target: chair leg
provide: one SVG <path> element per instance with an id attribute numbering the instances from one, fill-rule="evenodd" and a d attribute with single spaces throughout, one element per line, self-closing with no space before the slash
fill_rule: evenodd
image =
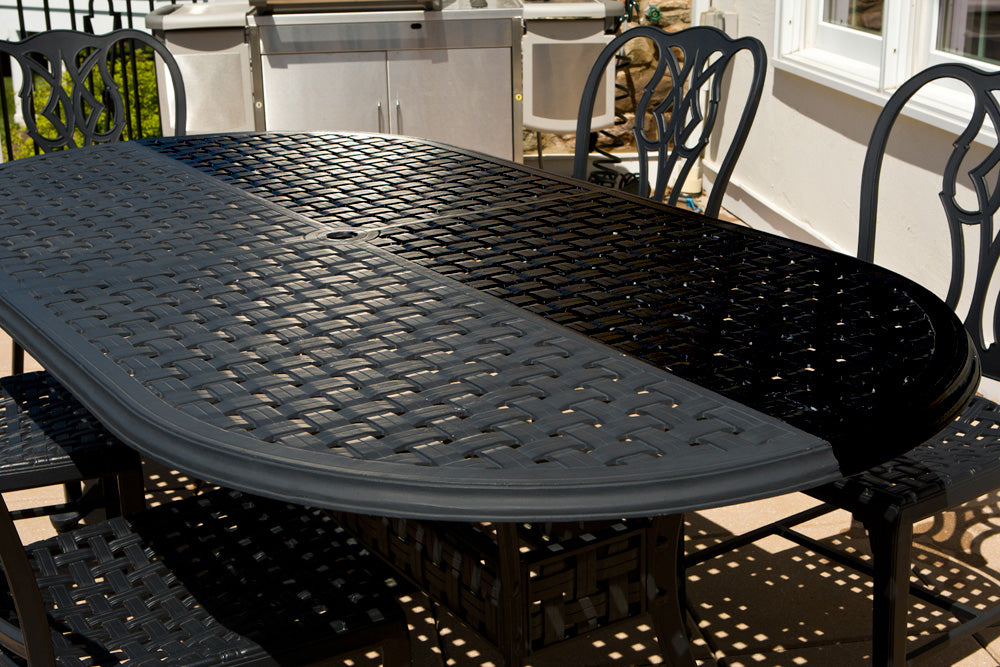
<path id="1" fill-rule="evenodd" d="M 145 509 L 144 475 L 142 470 L 140 457 L 136 453 L 134 466 L 124 472 L 84 482 L 68 482 L 64 484 L 66 500 L 69 510 L 50 515 L 50 520 L 57 532 L 62 533 L 77 527 L 89 510 L 98 507 L 104 507 L 108 518 L 124 515 L 129 515 Z"/>
<path id="2" fill-rule="evenodd" d="M 12 360 L 11 375 L 20 375 L 24 373 L 24 361 L 25 353 L 23 348 L 17 342 L 12 342 L 11 352 Z"/>
<path id="3" fill-rule="evenodd" d="M 85 495 L 88 491 L 81 481 L 71 481 L 63 484 L 65 502 L 68 510 L 50 515 L 50 522 L 58 533 L 66 532 L 77 527 L 84 514 L 78 509 L 82 503 Z"/>
<path id="4" fill-rule="evenodd" d="M 908 598 L 911 568 L 912 524 L 897 517 L 893 522 L 875 521 L 865 523 L 873 556 L 874 577 L 873 612 L 872 628 L 873 632 L 872 664 L 878 667 L 904 667 L 906 660 Z"/>

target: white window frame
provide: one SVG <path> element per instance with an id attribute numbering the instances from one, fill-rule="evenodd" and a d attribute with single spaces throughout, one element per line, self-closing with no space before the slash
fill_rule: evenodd
<path id="1" fill-rule="evenodd" d="M 826 23 L 822 19 L 822 0 L 776 0 L 776 12 L 774 68 L 806 78 L 843 93 L 860 98 L 881 106 L 897 86 L 917 72 L 938 62 L 963 62 L 985 69 L 998 69 L 995 65 L 935 50 L 938 0 L 885 0 L 882 36 Z M 968 96 L 956 89 L 940 86 L 918 95 L 913 106 L 903 112 L 925 121 L 955 129 L 964 127 L 961 114 L 955 111 L 967 105 Z"/>

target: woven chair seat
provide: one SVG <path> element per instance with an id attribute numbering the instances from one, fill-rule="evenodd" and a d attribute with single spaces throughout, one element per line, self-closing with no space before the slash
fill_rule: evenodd
<path id="1" fill-rule="evenodd" d="M 11 512 L 14 520 L 49 515 L 58 531 L 75 526 L 79 520 L 93 510 L 103 506 L 110 517 L 140 510 L 144 505 L 142 464 L 139 454 L 116 438 L 59 383 L 45 370 L 0 378 L 0 493 L 60 484 L 66 487 L 67 502 L 30 507 Z M 101 480 L 84 491 L 81 483 L 86 480 Z"/>
<path id="2" fill-rule="evenodd" d="M 45 371 L 40 371 L 0 378 L 0 490 L 9 491 L 32 487 L 39 483 L 49 484 L 101 475 L 138 466 L 139 454 L 115 438 L 67 390 Z"/>
<path id="3" fill-rule="evenodd" d="M 65 665 L 117 664 L 129 661 L 140 664 L 212 665 L 229 663 L 296 664 L 374 644 L 394 632 L 405 638 L 405 618 L 394 595 L 399 589 L 389 574 L 323 512 L 223 489 L 158 506 L 127 519 L 117 518 L 86 526 L 25 547 L 49 616 L 58 664 Z"/>
<path id="4" fill-rule="evenodd" d="M 1000 405 L 982 397 L 976 397 L 955 421 L 937 436 L 889 462 L 848 478 L 809 490 L 809 495 L 849 510 L 891 516 L 919 504 L 931 503 L 936 497 L 941 499 L 940 508 L 930 508 L 931 512 L 956 504 L 955 489 L 961 489 L 960 502 L 970 500 L 993 489 L 1000 478 Z"/>

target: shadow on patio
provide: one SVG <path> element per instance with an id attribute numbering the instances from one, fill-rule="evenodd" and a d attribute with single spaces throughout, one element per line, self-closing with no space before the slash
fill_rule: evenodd
<path id="1" fill-rule="evenodd" d="M 702 664 L 712 664 L 712 650 L 723 665 L 865 665 L 869 656 L 870 580 L 778 537 L 771 537 L 695 567 L 687 573 L 693 631 L 696 636 L 696 655 Z M 975 606 L 994 604 L 1000 599 L 1000 492 L 994 492 L 972 503 L 919 524 L 913 553 L 920 578 Z M 500 654 L 444 610 L 435 610 L 422 595 L 404 598 L 410 621 L 416 667 L 488 667 L 501 665 Z M 641 617 L 615 629 L 598 632 L 537 656 L 530 664 L 540 667 L 568 665 L 649 665 L 662 664 L 650 622 Z M 797 493 L 782 497 L 691 514 L 685 524 L 689 550 L 807 507 L 814 501 Z M 979 640 L 970 636 L 914 662 L 918 665 L 998 665 L 1000 629 L 993 627 L 982 633 Z M 198 492 L 200 485 L 187 476 L 147 462 L 146 469 L 147 503 L 157 504 Z M 862 530 L 844 513 L 835 513 L 809 523 L 809 533 L 832 545 L 864 551 L 866 543 Z M 909 618 L 911 640 L 946 631 L 954 622 L 947 614 L 926 605 L 913 604 Z M 29 541 L 54 534 L 47 518 L 24 521 L 19 527 Z M 13 508 L 34 502 L 41 496 L 59 496 L 61 488 L 6 494 Z M 341 664 L 375 667 L 380 662 L 376 656 L 358 656 Z"/>

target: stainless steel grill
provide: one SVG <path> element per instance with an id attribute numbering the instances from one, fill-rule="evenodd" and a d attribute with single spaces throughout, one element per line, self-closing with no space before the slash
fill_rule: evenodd
<path id="1" fill-rule="evenodd" d="M 188 128 L 190 133 L 252 130 L 357 131 L 409 135 L 438 140 L 516 161 L 522 157 L 521 0 L 222 0 L 218 2 L 177 5 L 158 10 L 147 18 L 147 25 L 165 41 L 178 60 L 188 91 Z"/>
<path id="2" fill-rule="evenodd" d="M 341 12 L 364 11 L 397 11 L 418 9 L 429 10 L 440 10 L 442 5 L 441 0 L 250 0 L 250 4 L 261 14 L 301 13 L 306 12 Z"/>
<path id="3" fill-rule="evenodd" d="M 523 121 L 526 128 L 547 132 L 566 133 L 575 131 L 579 104 L 585 82 L 591 67 L 600 52 L 613 37 L 619 17 L 624 14 L 624 4 L 617 0 L 525 0 L 523 9 L 524 33 L 522 40 L 524 87 L 524 106 Z M 608 72 L 595 105 L 592 127 L 597 129 L 609 126 L 614 123 L 614 66 L 609 64 Z"/>

